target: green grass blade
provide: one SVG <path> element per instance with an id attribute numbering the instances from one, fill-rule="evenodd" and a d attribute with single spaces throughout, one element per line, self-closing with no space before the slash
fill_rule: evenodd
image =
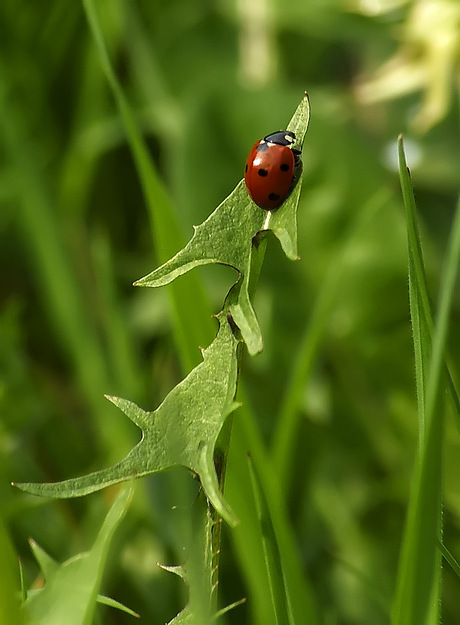
<path id="1" fill-rule="evenodd" d="M 426 390 L 424 403 L 420 404 L 425 414 L 420 418 L 423 424 L 419 449 L 419 456 L 415 470 L 402 546 L 396 591 L 392 614 L 392 625 L 416 625 L 435 623 L 438 617 L 440 578 L 440 558 L 437 544 L 441 528 L 441 506 L 443 409 L 440 392 L 443 388 L 444 352 L 447 337 L 449 316 L 454 286 L 460 258 L 460 206 L 459 202 L 452 230 L 440 292 L 437 321 L 432 334 L 431 356 L 426 381 L 419 380 L 418 386 Z M 415 330 L 418 334 L 416 340 L 424 344 L 416 347 L 419 356 L 428 352 L 428 334 L 423 332 L 423 324 L 418 323 L 422 311 L 425 316 L 430 315 L 421 251 L 416 222 L 415 207 L 409 174 L 405 159 L 403 143 L 401 137 L 399 141 L 400 175 L 408 224 L 409 269 L 411 309 L 414 313 Z M 418 377 L 428 368 L 423 363 L 419 363 Z"/>
<path id="2" fill-rule="evenodd" d="M 83 4 L 91 31 L 95 41 L 104 73 L 112 91 L 127 133 L 127 139 L 129 143 L 149 210 L 152 230 L 158 261 L 163 262 L 175 254 L 184 242 L 184 237 L 170 201 L 155 169 L 144 141 L 139 131 L 135 118 L 111 64 L 95 5 L 94 0 L 83 0 Z M 173 313 L 173 321 L 177 346 L 184 371 L 190 371 L 200 360 L 198 346 L 208 345 L 213 337 L 213 328 L 211 320 L 211 310 L 200 281 L 196 274 L 190 274 L 169 287 Z"/>
<path id="3" fill-rule="evenodd" d="M 0 550 L 2 555 L 0 559 L 0 577 L 1 581 L 0 588 L 0 625 L 12 623 L 20 625 L 24 622 L 23 615 L 20 609 L 19 592 L 20 571 L 17 562 L 17 558 L 12 546 L 11 541 L 3 522 L 3 520 L 0 516 Z"/>
<path id="4" fill-rule="evenodd" d="M 140 618 L 140 615 L 120 602 L 113 599 L 104 595 L 98 595 L 98 603 L 105 605 L 126 613 L 127 614 L 136 618 Z"/>
<path id="5" fill-rule="evenodd" d="M 460 580 L 460 564 L 457 560 L 445 545 L 444 543 L 440 543 L 440 548 L 443 556 L 446 561 L 450 566 Z"/>
<path id="6" fill-rule="evenodd" d="M 417 220 L 415 200 L 410 179 L 410 173 L 405 158 L 403 138 L 400 134 L 398 141 L 399 170 L 401 187 L 406 215 L 409 259 L 413 266 L 408 269 L 412 268 L 413 278 L 417 286 L 421 303 L 421 307 L 424 316 L 431 329 L 432 323 L 432 318 L 427 286 L 420 235 Z"/>
<path id="7" fill-rule="evenodd" d="M 410 173 L 405 159 L 403 138 L 401 134 L 398 138 L 398 153 L 399 157 L 401 186 L 406 216 L 408 244 L 409 268 L 409 274 L 412 278 L 409 285 L 410 298 L 414 299 L 413 288 L 418 290 L 420 302 L 415 309 L 411 310 L 411 314 L 419 318 L 421 326 L 420 330 L 424 335 L 427 331 L 431 335 L 433 327 L 433 321 L 428 292 L 420 235 L 417 221 L 415 200 L 410 179 Z M 451 376 L 446 365 L 449 398 L 452 404 L 459 428 L 460 426 L 460 400 Z M 422 378 L 417 377 L 417 393 L 419 405 L 423 410 L 425 384 L 424 373 Z M 427 354 L 422 352 L 424 347 L 416 342 L 414 343 L 416 363 L 421 366 L 423 360 L 426 360 Z M 414 341 L 418 340 L 414 334 Z M 425 427 L 422 422 L 421 427 Z"/>
<path id="8" fill-rule="evenodd" d="M 51 566 L 47 565 L 46 583 L 43 589 L 30 595 L 25 606 L 31 625 L 60 625 L 64 623 L 71 625 L 90 625 L 93 621 L 95 606 L 98 599 L 98 592 L 113 535 L 127 511 L 133 494 L 133 487 L 131 483 L 118 494 L 104 521 L 92 548 L 89 552 L 77 555 L 61 565 Z M 37 550 L 39 564 L 44 556 L 43 550 Z M 49 555 L 45 558 L 49 562 Z"/>
<path id="9" fill-rule="evenodd" d="M 292 448 L 295 440 L 299 415 L 299 407 L 314 364 L 315 358 L 332 312 L 337 290 L 347 265 L 347 260 L 364 228 L 389 199 L 389 192 L 385 189 L 376 194 L 361 213 L 357 217 L 351 228 L 348 238 L 338 258 L 333 260 L 304 331 L 294 363 L 289 384 L 285 394 L 278 419 L 273 441 L 273 451 L 274 463 L 277 468 L 281 485 L 286 485 L 289 481 L 289 473 L 292 454 Z"/>
<path id="10" fill-rule="evenodd" d="M 268 503 L 269 511 L 280 553 L 291 625 L 317 625 L 317 610 L 312 589 L 303 569 L 295 535 L 291 526 L 279 485 L 277 468 L 268 455 L 251 411 L 248 397 L 241 390 L 237 398 L 243 403 L 233 423 L 225 491 L 226 496 L 241 522 L 231 533 L 241 566 L 247 579 L 250 590 L 249 599 L 255 613 L 254 622 L 259 622 L 265 625 L 275 625 L 273 613 L 267 600 L 270 591 L 263 554 L 262 539 L 251 484 L 246 453 L 249 449 L 259 476 L 265 499 Z"/>
<path id="11" fill-rule="evenodd" d="M 248 465 L 254 496 L 262 540 L 262 544 L 266 569 L 269 583 L 270 594 L 276 625 L 289 625 L 288 606 L 287 607 L 280 554 L 266 499 L 265 498 L 259 477 L 250 456 L 248 458 Z"/>
<path id="12" fill-rule="evenodd" d="M 70 253 L 66 247 L 62 229 L 55 215 L 51 192 L 41 175 L 37 147 L 29 136 L 27 114 L 20 102 L 16 103 L 12 100 L 13 84 L 4 65 L 0 63 L 0 131 L 6 156 L 15 174 L 14 191 L 18 198 L 18 223 L 27 243 L 33 275 L 38 284 L 38 289 L 52 326 L 75 370 L 79 383 L 98 422 L 103 442 L 108 454 L 117 449 L 119 440 L 128 438 L 128 432 L 123 421 L 109 412 L 102 393 L 111 386 L 111 379 L 102 347 L 87 309 Z M 105 425 L 110 417 L 110 429 Z"/>

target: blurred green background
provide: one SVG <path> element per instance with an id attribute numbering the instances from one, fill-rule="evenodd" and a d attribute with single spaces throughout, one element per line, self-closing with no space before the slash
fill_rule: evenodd
<path id="1" fill-rule="evenodd" d="M 278 415 L 296 362 L 301 337 L 314 325 L 315 337 L 301 405 L 296 407 L 297 433 L 286 455 L 283 486 L 304 572 L 310 580 L 324 625 L 382 623 L 388 621 L 417 437 L 413 350 L 408 308 L 405 226 L 396 167 L 396 137 L 403 131 L 414 182 L 433 303 L 458 190 L 460 153 L 458 99 L 460 14 L 458 2 L 446 0 L 404 2 L 395 0 L 201 0 L 99 0 L 96 4 L 111 58 L 187 238 L 240 180 L 247 154 L 254 141 L 287 123 L 306 89 L 310 93 L 312 116 L 304 151 L 304 178 L 299 213 L 299 263 L 290 263 L 271 239 L 255 303 L 266 347 L 256 359 L 244 358 L 242 376 L 248 400 L 268 449 L 276 448 Z M 183 376 L 173 337 L 167 289 L 135 289 L 130 285 L 157 265 L 147 209 L 122 124 L 80 2 L 2 0 L 0 7 L 0 297 L 0 506 L 29 587 L 37 581 L 38 569 L 26 541 L 30 535 L 60 562 L 90 545 L 113 496 L 109 490 L 80 500 L 49 503 L 13 491 L 10 481 L 56 481 L 102 467 L 122 457 L 137 439 L 137 429 L 103 397 L 104 393 L 127 397 L 152 410 Z M 187 596 L 180 580 L 160 570 L 156 563 L 177 563 L 176 505 L 185 505 L 173 487 L 178 476 L 160 475 L 141 481 L 105 576 L 104 592 L 128 604 L 152 625 L 167 622 L 183 606 Z M 459 439 L 451 419 L 446 425 L 445 541 L 455 556 L 460 557 Z M 222 560 L 221 605 L 248 596 L 248 603 L 226 616 L 227 623 L 257 623 L 245 570 L 226 530 Z M 214 267 L 199 272 L 216 313 L 235 275 L 227 268 Z M 460 622 L 459 580 L 445 567 L 443 621 L 448 625 Z M 449 341 L 454 379 L 458 379 L 460 296 L 457 292 Z M 103 624 L 130 623 L 132 617 L 101 607 L 98 617 Z"/>

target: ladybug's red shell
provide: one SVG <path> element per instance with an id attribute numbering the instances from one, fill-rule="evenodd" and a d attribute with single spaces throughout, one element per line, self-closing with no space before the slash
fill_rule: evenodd
<path id="1" fill-rule="evenodd" d="M 295 139 L 295 135 L 286 131 L 271 134 L 257 142 L 252 148 L 247 159 L 245 169 L 245 181 L 248 192 L 253 201 L 261 208 L 267 210 L 272 210 L 277 208 L 285 201 L 293 187 L 296 167 L 299 160 L 297 151 L 294 153 L 290 145 Z"/>

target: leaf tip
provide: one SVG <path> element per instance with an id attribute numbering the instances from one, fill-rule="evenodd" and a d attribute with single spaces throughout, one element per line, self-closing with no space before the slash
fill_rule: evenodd
<path id="1" fill-rule="evenodd" d="M 186 577 L 184 568 L 182 566 L 178 565 L 166 565 L 162 564 L 159 562 L 157 562 L 157 566 L 163 570 L 167 572 L 169 572 L 178 576 L 184 579 Z"/>
<path id="2" fill-rule="evenodd" d="M 147 282 L 147 278 L 148 278 L 150 274 L 147 275 L 136 280 L 131 284 L 136 287 L 141 287 L 150 286 Z"/>
<path id="3" fill-rule="evenodd" d="M 122 400 L 119 397 L 110 395 L 108 394 L 104 394 L 104 397 L 113 404 L 119 408 L 121 408 L 121 404 L 120 406 Z"/>

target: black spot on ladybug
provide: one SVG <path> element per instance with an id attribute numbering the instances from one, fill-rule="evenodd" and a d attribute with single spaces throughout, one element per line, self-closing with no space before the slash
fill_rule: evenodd
<path id="1" fill-rule="evenodd" d="M 245 174 L 248 170 L 248 165 L 246 162 L 245 169 Z"/>
<path id="2" fill-rule="evenodd" d="M 260 143 L 259 144 L 256 148 L 256 151 L 264 152 L 268 150 L 269 148 L 268 144 L 264 141 Z"/>
<path id="3" fill-rule="evenodd" d="M 268 175 L 268 171 L 266 169 L 260 168 L 259 167 L 257 174 L 262 177 L 266 177 Z"/>
<path id="4" fill-rule="evenodd" d="M 280 170 L 283 171 L 288 171 L 290 168 L 289 164 L 285 163 L 282 163 L 280 166 Z"/>
<path id="5" fill-rule="evenodd" d="M 279 200 L 280 197 L 281 196 L 275 193 L 270 193 L 268 197 L 269 200 L 271 201 L 275 201 Z"/>

